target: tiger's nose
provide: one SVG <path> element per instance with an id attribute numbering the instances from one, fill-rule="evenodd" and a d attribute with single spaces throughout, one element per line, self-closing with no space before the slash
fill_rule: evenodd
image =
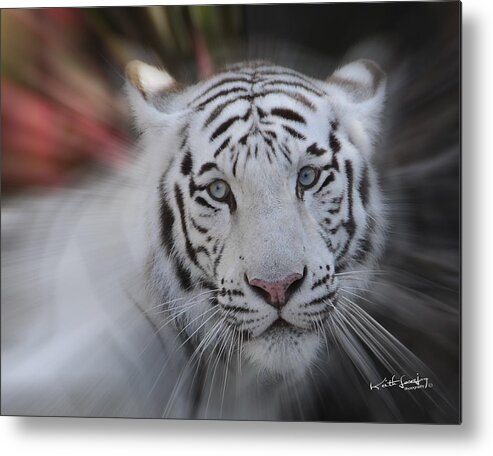
<path id="1" fill-rule="evenodd" d="M 286 305 L 289 297 L 301 284 L 305 276 L 305 270 L 303 274 L 296 273 L 290 275 L 279 281 L 273 282 L 268 282 L 261 279 L 247 279 L 248 282 L 252 289 L 259 294 L 271 305 L 279 309 Z"/>

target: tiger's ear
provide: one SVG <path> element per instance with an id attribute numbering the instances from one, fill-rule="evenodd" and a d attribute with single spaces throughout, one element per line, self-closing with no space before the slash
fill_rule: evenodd
<path id="1" fill-rule="evenodd" d="M 345 65 L 335 71 L 326 81 L 329 85 L 331 93 L 335 96 L 342 108 L 342 113 L 350 139 L 356 145 L 362 149 L 370 150 L 380 131 L 380 119 L 382 114 L 385 98 L 386 76 L 379 66 L 373 61 L 361 59 Z"/>
<path id="2" fill-rule="evenodd" d="M 143 131 L 149 127 L 156 126 L 162 123 L 165 119 L 172 95 L 180 90 L 180 86 L 171 75 L 164 70 L 152 66 L 137 60 L 128 63 L 125 70 L 127 82 L 126 88 L 128 100 L 134 117 L 135 124 L 138 130 Z"/>

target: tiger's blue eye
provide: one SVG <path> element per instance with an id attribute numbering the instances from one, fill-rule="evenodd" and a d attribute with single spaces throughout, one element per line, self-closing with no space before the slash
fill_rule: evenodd
<path id="1" fill-rule="evenodd" d="M 298 178 L 298 183 L 303 189 L 307 189 L 313 186 L 317 182 L 319 175 L 319 170 L 311 166 L 305 166 L 299 171 Z"/>
<path id="2" fill-rule="evenodd" d="M 229 195 L 230 189 L 229 185 L 224 181 L 219 179 L 214 181 L 208 185 L 207 190 L 210 196 L 214 199 L 218 201 L 224 201 L 227 197 Z"/>

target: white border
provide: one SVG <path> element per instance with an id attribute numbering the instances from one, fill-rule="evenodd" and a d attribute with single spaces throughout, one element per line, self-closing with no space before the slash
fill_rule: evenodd
<path id="1" fill-rule="evenodd" d="M 459 455 L 464 456 L 492 454 L 493 446 L 493 300 L 489 299 L 492 283 L 491 259 L 493 255 L 493 193 L 493 150 L 490 138 L 493 77 L 492 64 L 493 34 L 493 2 L 486 0 L 464 0 L 463 5 L 463 331 L 463 426 L 456 426 L 319 424 L 155 421 L 93 419 L 19 418 L 0 417 L 0 450 L 4 455 L 19 454 L 52 455 L 65 454 L 86 456 L 96 454 L 152 456 L 157 455 L 247 455 L 256 456 L 260 454 L 310 456 L 340 455 L 381 456 Z M 0 0 L 0 7 L 81 5 L 82 2 Z M 157 3 L 151 1 L 97 2 L 96 5 L 120 5 Z M 85 2 L 83 6 L 90 6 L 96 2 Z M 208 3 L 230 3 L 215 0 Z"/>

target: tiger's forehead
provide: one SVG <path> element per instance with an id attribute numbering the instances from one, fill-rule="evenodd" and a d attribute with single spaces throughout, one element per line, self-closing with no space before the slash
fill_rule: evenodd
<path id="1" fill-rule="evenodd" d="M 195 88 L 190 106 L 193 113 L 188 129 L 193 153 L 220 162 L 231 160 L 236 164 L 234 171 L 242 161 L 246 167 L 247 162 L 253 161 L 264 164 L 281 160 L 287 164 L 297 160 L 296 153 L 314 143 L 324 145 L 327 141 L 330 125 L 334 118 L 327 95 L 318 82 L 293 71 L 275 66 L 261 65 L 225 72 Z"/>

